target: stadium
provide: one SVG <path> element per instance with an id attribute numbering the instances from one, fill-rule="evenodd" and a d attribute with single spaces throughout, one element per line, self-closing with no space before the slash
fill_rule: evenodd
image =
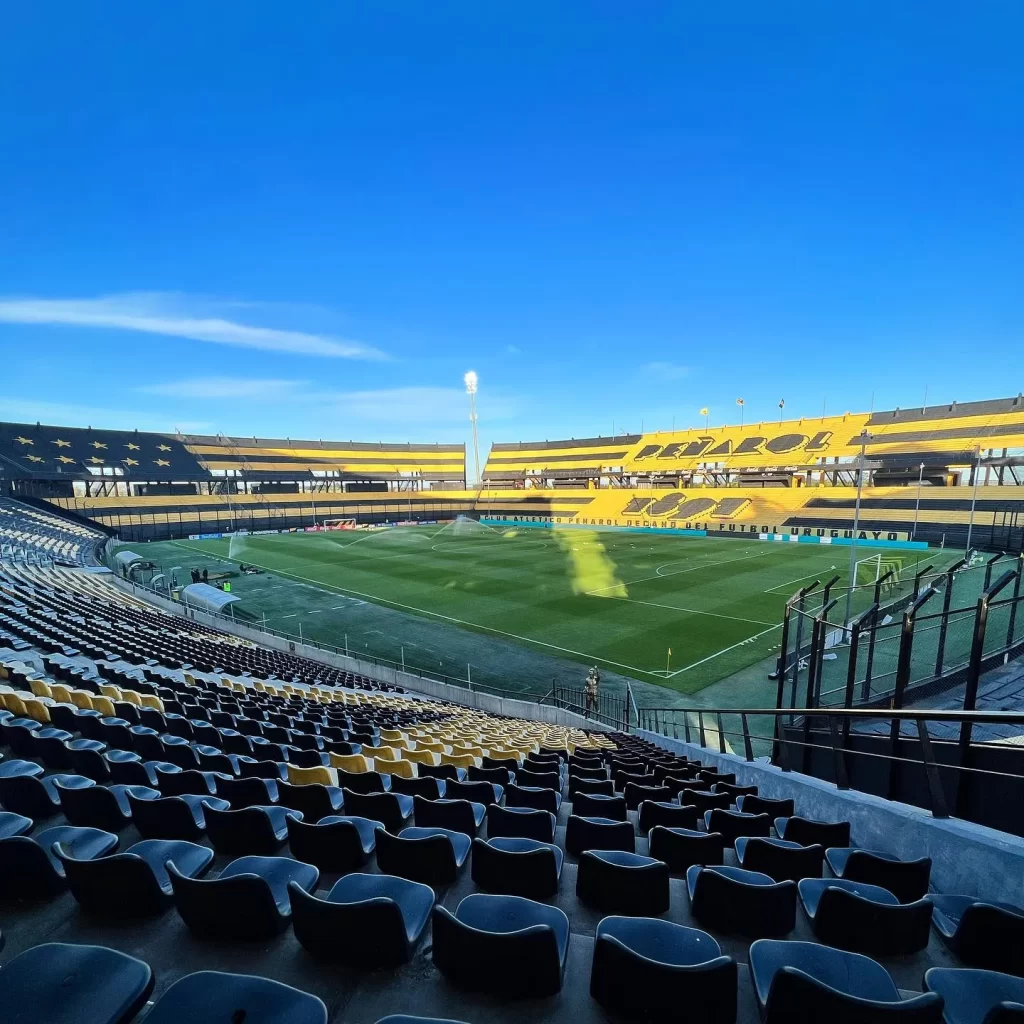
<path id="1" fill-rule="evenodd" d="M 1024 714 L 1024 499 L 1024 399 L 1020 396 L 968 404 L 612 437 L 493 444 L 476 486 L 467 475 L 465 444 L 395 444 L 158 433 L 0 422 L 0 927 L 13 956 L 0 971 L 0 991 L 34 1021 L 440 1021 L 618 1019 L 1016 1021 L 1024 995 L 1024 765 L 1019 754 Z"/>

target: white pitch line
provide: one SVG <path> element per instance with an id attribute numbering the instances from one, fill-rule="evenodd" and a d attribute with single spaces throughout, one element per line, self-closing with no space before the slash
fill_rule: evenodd
<path id="1" fill-rule="evenodd" d="M 637 604 L 650 606 L 690 614 L 714 617 L 752 624 L 769 625 L 766 621 L 708 611 L 670 605 L 626 597 L 628 598 L 615 598 L 611 599 Z"/>
<path id="2" fill-rule="evenodd" d="M 668 674 L 666 678 L 672 678 L 691 669 L 699 666 L 713 659 L 738 647 L 756 640 L 770 632 L 781 627 L 781 622 L 757 634 L 730 646 L 722 649 L 709 656 L 681 668 Z"/>
<path id="3" fill-rule="evenodd" d="M 770 553 L 772 549 L 751 555 L 747 555 L 736 558 L 704 563 L 669 573 L 662 573 L 632 581 L 625 581 L 606 587 L 586 592 L 587 595 L 592 595 L 623 586 L 632 586 L 639 583 L 653 580 L 666 578 L 677 575 L 748 559 L 763 557 Z"/>
<path id="4" fill-rule="evenodd" d="M 810 578 L 821 575 L 820 569 L 818 572 L 814 572 L 778 585 L 772 588 L 767 589 L 762 593 L 769 594 L 779 589 L 790 586 L 794 583 Z M 830 568 L 834 569 L 837 567 L 833 566 Z"/>

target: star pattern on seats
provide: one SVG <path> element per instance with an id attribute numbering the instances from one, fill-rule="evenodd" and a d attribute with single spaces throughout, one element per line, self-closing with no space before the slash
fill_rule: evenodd
<path id="1" fill-rule="evenodd" d="M 71 447 L 71 442 L 67 440 L 63 439 L 56 439 L 51 442 L 60 448 Z"/>
<path id="2" fill-rule="evenodd" d="M 30 439 L 23 436 L 18 436 L 13 439 L 20 444 L 25 445 L 33 445 L 34 441 Z"/>
<path id="3" fill-rule="evenodd" d="M 129 458 L 125 458 L 123 461 L 125 465 L 130 466 L 135 466 L 139 465 L 138 460 L 133 459 Z"/>
<path id="4" fill-rule="evenodd" d="M 88 459 L 87 461 L 92 464 L 97 465 L 102 465 L 104 462 L 104 460 L 95 456 Z"/>
<path id="5" fill-rule="evenodd" d="M 93 441 L 95 442 L 91 442 L 91 446 L 97 449 L 105 449 L 109 446 L 105 443 L 97 441 Z"/>
<path id="6" fill-rule="evenodd" d="M 155 464 L 159 466 L 166 467 L 170 466 L 170 462 L 168 460 L 160 459 L 155 460 Z"/>
<path id="7" fill-rule="evenodd" d="M 58 461 L 64 464 L 71 464 L 75 463 L 76 459 L 63 455 L 57 457 Z"/>
<path id="8" fill-rule="evenodd" d="M 170 446 L 163 444 L 157 446 L 159 451 L 168 452 L 172 451 L 172 448 Z"/>
<path id="9" fill-rule="evenodd" d="M 135 451 L 140 450 L 140 445 L 130 442 L 125 445 L 128 450 Z"/>
<path id="10" fill-rule="evenodd" d="M 35 454 L 26 456 L 26 459 L 35 463 L 43 463 L 45 460 L 41 457 Z"/>

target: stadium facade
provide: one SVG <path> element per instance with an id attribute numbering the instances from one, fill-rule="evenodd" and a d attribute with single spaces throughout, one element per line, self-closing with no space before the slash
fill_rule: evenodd
<path id="1" fill-rule="evenodd" d="M 136 541 L 219 532 L 309 528 L 332 518 L 351 518 L 363 523 L 434 521 L 468 514 L 503 523 L 697 531 L 726 536 L 798 537 L 841 542 L 857 532 L 866 539 L 959 546 L 970 536 L 973 546 L 1014 551 L 1024 546 L 1024 399 L 1018 397 L 946 406 L 608 437 L 494 444 L 488 456 L 481 488 L 467 488 L 465 444 L 391 444 L 148 433 L 0 423 L 0 493 L 48 502 Z"/>

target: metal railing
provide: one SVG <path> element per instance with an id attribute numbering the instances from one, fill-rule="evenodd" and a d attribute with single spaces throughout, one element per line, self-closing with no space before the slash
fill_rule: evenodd
<path id="1" fill-rule="evenodd" d="M 551 692 L 552 703 L 556 706 L 615 729 L 629 731 L 629 708 L 627 698 L 621 697 L 599 692 L 595 698 L 589 698 L 585 688 L 574 688 L 556 685 Z"/>
<path id="2" fill-rule="evenodd" d="M 859 708 L 769 709 L 664 708 L 640 707 L 638 729 L 676 739 L 721 754 L 735 754 L 750 762 L 760 759 L 771 761 L 784 772 L 796 771 L 834 782 L 837 788 L 857 790 L 929 808 L 937 819 L 953 815 L 1021 834 L 1024 827 L 1019 811 L 1024 793 L 1024 712 L 996 712 L 937 710 L 890 710 Z"/>

